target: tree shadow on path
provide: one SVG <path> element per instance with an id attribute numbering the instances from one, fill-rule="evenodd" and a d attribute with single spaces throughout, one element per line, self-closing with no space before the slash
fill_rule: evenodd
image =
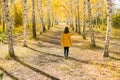
<path id="1" fill-rule="evenodd" d="M 71 57 L 69 57 L 68 60 L 76 61 L 77 62 L 87 64 L 100 66 L 105 68 L 109 68 L 110 70 L 115 71 L 118 73 L 120 73 L 120 71 L 115 68 L 117 67 L 113 66 L 103 63 L 98 63 L 93 61 L 87 60 L 82 60 Z M 34 51 L 48 55 L 49 55 L 60 58 L 64 58 L 64 56 L 53 54 L 52 54 L 45 52 L 40 51 L 35 49 L 28 46 L 26 47 Z"/>
<path id="2" fill-rule="evenodd" d="M 0 70 L 8 76 L 14 80 L 20 80 L 18 78 L 14 76 L 4 69 L 5 68 L 0 67 Z"/>
<path id="3" fill-rule="evenodd" d="M 16 56 L 15 56 L 14 60 L 19 63 L 26 67 L 27 67 L 32 70 L 36 72 L 41 74 L 42 75 L 43 75 L 52 80 L 61 80 L 47 73 L 40 70 L 36 68 L 31 66 L 32 65 L 27 64 L 22 61 Z"/>
<path id="4" fill-rule="evenodd" d="M 120 61 L 120 58 L 112 57 L 114 56 L 109 56 L 110 58 L 116 60 Z"/>

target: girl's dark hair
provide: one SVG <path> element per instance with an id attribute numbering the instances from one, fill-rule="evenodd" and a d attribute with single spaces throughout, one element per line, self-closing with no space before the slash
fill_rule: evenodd
<path id="1" fill-rule="evenodd" d="M 66 26 L 64 29 L 64 33 L 69 33 L 69 28 Z"/>

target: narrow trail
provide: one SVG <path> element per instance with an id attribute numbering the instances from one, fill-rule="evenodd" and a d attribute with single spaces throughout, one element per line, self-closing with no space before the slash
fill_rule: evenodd
<path id="1" fill-rule="evenodd" d="M 72 43 L 73 44 L 71 48 L 70 46 L 69 58 L 67 59 L 64 58 L 62 46 L 61 48 L 60 44 L 60 37 L 63 30 L 65 26 L 65 24 L 61 24 L 52 28 L 44 34 L 39 36 L 40 40 L 37 40 L 28 44 L 28 47 L 25 47 L 15 46 L 15 51 L 19 51 L 15 55 L 19 57 L 14 60 L 3 62 L 7 64 L 2 67 L 10 65 L 8 69 L 9 74 L 10 74 L 13 76 L 7 75 L 5 75 L 4 80 L 10 80 L 10 78 L 12 78 L 16 80 L 114 80 L 114 79 L 118 80 L 120 79 L 119 72 L 119 64 L 117 64 L 115 63 L 119 61 L 108 59 L 103 59 L 102 54 L 102 48 L 98 49 L 86 49 L 85 44 L 89 42 L 89 40 L 83 40 L 81 36 L 75 33 L 74 33 L 70 30 L 71 31 Z M 0 66 L 0 70 L 4 72 L 5 72 L 6 68 L 4 71 Z M 114 63 L 117 65 L 112 65 Z M 113 73 L 115 74 L 117 75 L 113 75 Z M 118 66 L 118 68 L 115 67 Z"/>

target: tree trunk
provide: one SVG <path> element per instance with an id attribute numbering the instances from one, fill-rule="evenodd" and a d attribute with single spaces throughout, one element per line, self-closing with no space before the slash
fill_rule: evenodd
<path id="1" fill-rule="evenodd" d="M 95 18 L 96 21 L 96 28 L 98 28 L 98 14 L 97 12 L 95 17 L 96 19 Z"/>
<path id="2" fill-rule="evenodd" d="M 15 10 L 14 12 L 15 8 L 14 0 L 11 2 L 13 11 L 13 15 L 11 19 L 12 21 L 11 20 L 12 26 L 12 30 L 14 28 L 15 24 Z"/>
<path id="3" fill-rule="evenodd" d="M 82 20 L 83 18 L 82 23 L 82 33 L 83 39 L 86 39 L 86 32 L 85 32 L 86 20 L 85 21 L 86 17 L 86 12 L 85 14 L 86 10 L 86 1 L 84 0 L 83 3 L 83 16 Z"/>
<path id="4" fill-rule="evenodd" d="M 103 9 L 101 13 L 102 17 L 101 15 L 102 23 L 102 27 L 104 23 L 103 13 Z"/>
<path id="5" fill-rule="evenodd" d="M 46 6 L 47 10 L 46 8 L 47 12 L 47 20 L 48 30 L 49 30 L 51 26 L 50 13 L 50 0 L 47 0 L 47 8 Z"/>
<path id="6" fill-rule="evenodd" d="M 91 15 L 92 17 L 91 13 L 91 9 L 90 0 L 87 0 L 88 8 L 88 24 L 90 32 L 91 44 L 92 47 L 95 47 L 96 46 L 95 41 L 94 34 L 92 26 L 92 20 L 91 22 L 92 18 Z"/>
<path id="7" fill-rule="evenodd" d="M 78 0 L 77 1 L 77 10 L 78 20 L 77 18 L 78 23 L 77 27 L 78 29 L 78 33 L 81 34 L 80 27 L 80 13 L 79 8 L 79 4 Z"/>
<path id="8" fill-rule="evenodd" d="M 78 32 L 77 27 L 78 24 L 77 19 L 77 13 L 76 15 L 77 9 L 77 0 L 74 0 L 75 5 L 74 9 L 75 13 L 75 29 L 76 27 L 75 32 Z"/>
<path id="9" fill-rule="evenodd" d="M 5 10 L 4 3 L 1 3 L 1 20 L 2 28 L 2 32 L 5 32 Z"/>
<path id="10" fill-rule="evenodd" d="M 70 26 L 74 32 L 73 20 L 72 17 L 72 0 L 70 0 Z"/>
<path id="11" fill-rule="evenodd" d="M 46 30 L 44 21 L 43 17 L 43 13 L 42 4 L 42 0 L 41 1 L 41 20 L 43 28 L 43 32 L 47 31 Z"/>
<path id="12" fill-rule="evenodd" d="M 55 17 L 54 19 L 53 8 L 51 11 L 51 27 L 55 26 L 54 25 L 54 23 Z"/>
<path id="13" fill-rule="evenodd" d="M 69 24 L 69 20 L 68 19 L 70 18 L 66 17 L 66 24 L 68 25 Z"/>
<path id="14" fill-rule="evenodd" d="M 38 10 L 40 21 L 40 34 L 41 34 L 46 31 L 46 30 L 43 19 L 43 15 L 42 4 L 42 0 L 38 0 Z"/>
<path id="15" fill-rule="evenodd" d="M 8 0 L 4 0 L 5 10 L 6 15 L 5 13 L 6 17 L 6 24 L 8 32 L 8 45 L 9 53 L 10 57 L 14 57 L 15 55 L 14 54 L 13 41 L 12 32 L 12 28 L 10 26 L 10 17 L 9 13 Z"/>
<path id="16" fill-rule="evenodd" d="M 27 44 L 26 31 L 27 19 L 27 0 L 24 0 L 23 5 L 23 22 L 24 34 L 24 39 L 23 46 L 27 46 L 26 42 Z"/>
<path id="17" fill-rule="evenodd" d="M 36 38 L 36 27 L 35 14 L 35 4 L 34 0 L 32 0 L 32 24 L 33 34 L 33 38 Z"/>
<path id="18" fill-rule="evenodd" d="M 105 45 L 104 52 L 103 56 L 106 57 L 110 56 L 109 55 L 109 49 L 110 37 L 111 25 L 112 27 L 111 22 L 112 22 L 111 19 L 112 10 L 111 6 L 112 4 L 111 0 L 106 0 L 107 2 L 107 8 L 106 6 L 107 12 L 107 27 L 106 36 Z"/>

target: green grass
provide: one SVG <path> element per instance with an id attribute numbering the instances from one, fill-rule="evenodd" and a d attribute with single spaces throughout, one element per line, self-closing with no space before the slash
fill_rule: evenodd
<path id="1" fill-rule="evenodd" d="M 0 24 L 0 31 L 2 31 L 2 26 Z"/>
<path id="2" fill-rule="evenodd" d="M 3 73 L 0 73 L 0 80 L 4 79 L 3 78 Z"/>
<path id="3" fill-rule="evenodd" d="M 95 28 L 94 30 L 96 35 L 97 34 L 101 34 L 103 36 L 107 35 L 106 34 L 106 27 L 108 26 L 102 25 L 104 26 L 100 26 L 100 28 Z M 113 28 L 112 26 L 110 36 L 113 38 L 119 38 L 120 36 L 120 28 Z"/>
<path id="4" fill-rule="evenodd" d="M 15 34 L 23 32 L 23 27 L 21 26 L 17 26 L 19 27 L 14 27 L 14 29 L 12 31 L 13 34 Z"/>
<path id="5" fill-rule="evenodd" d="M 3 59 L 8 60 L 10 60 L 12 58 L 8 55 L 10 54 L 6 54 Z"/>
<path id="6" fill-rule="evenodd" d="M 120 29 L 112 28 L 111 32 L 111 36 L 120 37 Z"/>
<path id="7" fill-rule="evenodd" d="M 83 46 L 87 49 L 103 49 L 103 47 L 101 47 L 101 46 L 96 44 L 96 45 L 97 46 L 93 47 L 90 42 L 86 42 L 84 45 L 86 46 Z"/>
<path id="8" fill-rule="evenodd" d="M 2 32 L 0 30 L 0 43 L 2 43 L 6 40 L 5 39 Z"/>

